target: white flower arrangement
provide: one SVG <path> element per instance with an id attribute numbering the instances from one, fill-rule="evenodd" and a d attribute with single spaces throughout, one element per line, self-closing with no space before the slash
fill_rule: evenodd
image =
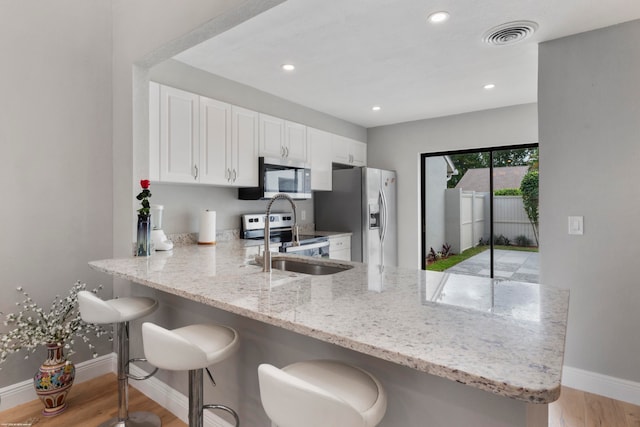
<path id="1" fill-rule="evenodd" d="M 48 312 L 46 312 L 34 302 L 28 293 L 21 286 L 15 289 L 24 296 L 23 302 L 16 302 L 19 312 L 6 314 L 4 326 L 16 325 L 14 329 L 0 335 L 0 364 L 4 362 L 9 355 L 24 349 L 27 353 L 25 359 L 29 359 L 29 352 L 34 353 L 39 346 L 54 343 L 62 345 L 68 351 L 67 355 L 73 355 L 74 337 L 79 337 L 93 352 L 92 357 L 97 357 L 95 347 L 90 341 L 93 337 L 98 338 L 104 335 L 109 335 L 109 341 L 112 341 L 111 330 L 104 329 L 101 325 L 83 322 L 78 309 L 77 295 L 79 291 L 87 289 L 85 284 L 78 281 L 72 286 L 67 297 L 56 296 Z M 103 286 L 99 286 L 93 293 L 97 293 Z"/>

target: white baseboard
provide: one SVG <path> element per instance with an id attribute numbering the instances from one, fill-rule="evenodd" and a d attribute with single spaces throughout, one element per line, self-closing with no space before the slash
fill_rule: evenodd
<path id="1" fill-rule="evenodd" d="M 38 399 L 33 386 L 33 380 L 26 380 L 19 383 L 0 388 L 0 412 L 27 402 Z M 77 384 L 111 372 L 115 372 L 115 352 L 86 361 L 75 364 L 76 374 L 74 383 Z"/>
<path id="2" fill-rule="evenodd" d="M 188 424 L 188 397 L 182 394 L 168 385 L 154 377 L 140 381 L 130 380 L 129 384 L 171 412 L 182 421 Z M 203 419 L 205 427 L 234 427 L 229 423 L 210 411 L 204 411 L 204 415 Z M 135 365 L 131 364 L 129 368 L 132 375 L 139 376 L 144 376 L 149 374 Z M 185 370 L 184 375 L 188 375 Z"/>
<path id="3" fill-rule="evenodd" d="M 569 387 L 623 401 L 631 403 L 635 405 L 640 405 L 640 383 L 618 378 L 592 372 L 568 366 L 563 366 L 562 384 Z"/>

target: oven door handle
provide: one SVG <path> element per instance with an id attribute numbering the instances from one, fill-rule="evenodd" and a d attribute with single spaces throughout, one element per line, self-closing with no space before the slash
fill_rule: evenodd
<path id="1" fill-rule="evenodd" d="M 298 246 L 293 246 L 287 247 L 285 248 L 285 252 L 294 252 L 301 251 L 309 249 L 313 249 L 325 247 L 329 246 L 329 242 L 328 241 L 324 241 L 322 242 L 315 243 L 309 244 L 302 244 Z"/>

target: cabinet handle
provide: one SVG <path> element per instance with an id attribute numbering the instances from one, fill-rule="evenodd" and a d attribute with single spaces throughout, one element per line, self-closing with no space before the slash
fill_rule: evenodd
<path id="1" fill-rule="evenodd" d="M 225 173 L 225 176 L 228 182 L 231 182 L 231 169 L 228 168 Z"/>
<path id="2" fill-rule="evenodd" d="M 280 149 L 281 157 L 283 157 L 284 159 L 285 155 L 285 147 L 283 146 L 281 146 L 281 151 Z"/>
<path id="3" fill-rule="evenodd" d="M 237 173 L 235 169 L 233 169 L 233 178 L 232 182 L 235 182 L 237 177 Z"/>
<path id="4" fill-rule="evenodd" d="M 289 148 L 287 147 L 285 147 L 286 156 L 284 157 L 288 158 L 289 156 Z"/>
<path id="5" fill-rule="evenodd" d="M 195 165 L 194 166 L 195 173 L 194 180 L 197 180 L 198 176 L 198 167 L 199 166 Z"/>

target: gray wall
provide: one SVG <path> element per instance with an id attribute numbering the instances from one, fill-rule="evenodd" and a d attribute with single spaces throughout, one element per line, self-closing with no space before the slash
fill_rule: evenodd
<path id="1" fill-rule="evenodd" d="M 76 0 L 60 0 L 55 2 L 25 1 L 2 1 L 0 17 L 0 49 L 3 57 L 0 111 L 0 180 L 2 184 L 0 218 L 2 240 L 0 244 L 0 311 L 7 313 L 15 310 L 14 302 L 18 300 L 17 286 L 22 285 L 42 307 L 47 309 L 56 294 L 65 295 L 76 280 L 86 281 L 91 289 L 101 283 L 106 286 L 104 295 L 111 295 L 111 279 L 91 271 L 86 264 L 89 260 L 111 257 L 112 248 L 111 89 L 111 2 Z M 1 366 L 0 387 L 31 378 L 44 359 L 45 351 L 41 349 L 27 361 L 22 353 L 12 356 Z M 77 362 L 91 358 L 86 346 L 77 344 L 78 353 L 72 359 Z M 105 341 L 99 348 L 100 353 L 110 352 L 111 344 Z"/>
<path id="2" fill-rule="evenodd" d="M 366 141 L 367 132 L 365 128 L 286 100 L 256 89 L 197 69 L 175 60 L 170 59 L 152 67 L 149 72 L 149 78 L 153 81 L 196 93 L 256 111 L 268 114 L 355 139 L 359 141 Z"/>
<path id="3" fill-rule="evenodd" d="M 398 175 L 398 229 L 399 265 L 405 267 L 420 268 L 420 237 L 418 232 L 420 220 L 420 154 L 424 153 L 531 143 L 537 142 L 538 138 L 536 103 L 516 106 L 419 121 L 410 122 L 368 129 L 368 163 L 380 168 L 396 170 Z"/>
<path id="4" fill-rule="evenodd" d="M 636 224 L 640 214 L 640 200 L 637 196 L 640 176 L 640 50 L 640 20 L 541 44 L 539 54 L 540 188 L 541 282 L 572 289 L 565 364 L 581 369 L 634 381 L 640 381 L 640 336 L 637 329 L 640 324 L 638 262 L 640 231 Z M 567 235 L 568 215 L 584 215 L 584 236 Z"/>

